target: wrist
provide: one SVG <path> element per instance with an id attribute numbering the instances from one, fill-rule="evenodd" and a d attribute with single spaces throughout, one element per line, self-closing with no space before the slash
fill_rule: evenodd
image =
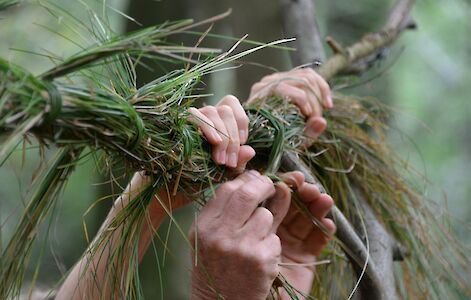
<path id="1" fill-rule="evenodd" d="M 215 289 L 210 287 L 207 281 L 202 279 L 204 278 L 197 266 L 193 266 L 193 269 L 191 281 L 191 299 L 194 300 L 202 300 L 217 299 L 217 293 Z"/>

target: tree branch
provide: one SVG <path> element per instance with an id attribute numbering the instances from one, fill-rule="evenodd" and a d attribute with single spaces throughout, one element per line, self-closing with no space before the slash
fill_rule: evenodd
<path id="1" fill-rule="evenodd" d="M 358 197 L 364 212 L 363 221 L 365 225 L 369 243 L 369 254 L 358 234 L 362 230 L 355 230 L 342 213 L 335 206 L 331 212 L 337 226 L 337 237 L 344 244 L 346 252 L 353 264 L 355 269 L 360 272 L 369 257 L 366 276 L 361 282 L 360 291 L 357 295 L 359 299 L 378 299 L 383 300 L 398 299 L 395 282 L 393 262 L 404 257 L 399 245 L 390 235 L 376 217 L 373 211 L 359 191 L 356 191 L 352 197 Z M 366 35 L 358 42 L 345 49 L 338 51 L 317 70 L 327 81 L 355 65 L 360 66 L 364 69 L 369 68 L 381 52 L 395 41 L 401 32 L 407 28 L 416 27 L 409 16 L 414 0 L 398 0 L 381 32 Z M 282 0 L 284 16 L 285 31 L 294 35 L 297 39 L 297 45 L 298 51 L 293 53 L 293 64 L 298 65 L 311 63 L 312 59 L 325 55 L 320 39 L 320 35 L 313 12 L 314 3 L 309 0 Z M 304 173 L 307 180 L 318 185 L 320 190 L 325 192 L 325 190 L 302 162 L 298 159 L 294 153 L 287 153 L 283 155 L 282 166 L 283 171 L 299 170 Z M 302 30 L 308 26 L 312 30 Z"/>
<path id="2" fill-rule="evenodd" d="M 324 62 L 326 57 L 320 33 L 317 22 L 315 18 L 315 4 L 313 0 L 281 0 L 281 5 L 284 31 L 286 36 L 298 38 L 294 43 L 297 51 L 291 53 L 292 62 L 294 66 L 298 66 L 309 63 Z"/>
<path id="3" fill-rule="evenodd" d="M 398 37 L 402 31 L 415 26 L 410 17 L 410 10 L 415 0 L 398 0 L 390 14 L 388 20 L 381 31 L 376 33 L 367 34 L 358 42 L 345 49 L 344 53 L 337 53 L 331 57 L 321 66 L 317 70 L 327 81 L 346 70 L 353 65 L 360 62 L 363 58 L 371 66 L 371 58 L 377 59 L 377 54 L 393 43 Z"/>
<path id="4" fill-rule="evenodd" d="M 340 210 L 334 205 L 329 214 L 329 215 L 334 221 L 337 227 L 336 236 L 341 243 L 342 248 L 354 265 L 355 270 L 362 270 L 366 262 L 368 262 L 368 266 L 365 273 L 369 283 L 369 293 L 374 296 L 381 295 L 381 279 L 373 261 L 369 260 L 369 253 L 367 249 L 354 228 Z M 306 165 L 299 159 L 295 153 L 289 152 L 283 155 L 281 167 L 284 172 L 295 171 L 300 171 L 305 177 L 306 182 L 315 184 L 322 193 L 326 193 L 325 188 L 321 185 L 319 181 L 312 173 Z"/>

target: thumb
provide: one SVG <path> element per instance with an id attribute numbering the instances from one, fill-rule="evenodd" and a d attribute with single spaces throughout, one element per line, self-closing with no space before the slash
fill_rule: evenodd
<path id="1" fill-rule="evenodd" d="M 291 200 L 291 192 L 289 188 L 284 182 L 279 182 L 275 184 L 275 189 L 276 191 L 274 196 L 267 201 L 266 207 L 273 215 L 273 223 L 272 228 L 270 232 L 272 233 L 276 233 L 279 226 L 285 217 L 289 209 Z"/>

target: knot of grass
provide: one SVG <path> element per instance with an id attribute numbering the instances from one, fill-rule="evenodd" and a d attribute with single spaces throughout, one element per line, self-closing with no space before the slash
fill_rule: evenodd
<path id="1" fill-rule="evenodd" d="M 281 98 L 276 96 L 258 100 L 252 104 L 246 106 L 246 110 L 250 121 L 249 128 L 249 136 L 247 144 L 254 148 L 257 154 L 251 165 L 259 168 L 269 175 L 275 174 L 279 167 L 282 155 L 286 151 L 294 151 L 307 143 L 307 138 L 304 134 L 305 121 L 297 107 Z"/>
<path id="2" fill-rule="evenodd" d="M 188 119 L 189 115 L 187 110 L 192 100 L 185 100 L 188 94 L 188 82 L 183 80 L 168 93 L 157 93 L 157 88 L 137 90 L 135 95 L 124 97 L 112 91 L 78 86 L 69 86 L 60 81 L 53 83 L 36 78 L 26 71 L 5 61 L 0 61 L 0 74 L 2 78 L 0 116 L 0 128 L 4 137 L 17 134 L 16 128 L 23 128 L 21 135 L 31 133 L 35 135 L 40 143 L 46 145 L 53 144 L 60 147 L 88 147 L 93 152 L 100 150 L 108 166 L 118 163 L 123 164 L 131 171 L 144 171 L 164 177 L 165 182 L 175 182 L 183 190 L 196 183 L 206 185 L 211 182 L 220 182 L 225 176 L 226 169 L 213 163 L 211 156 L 211 148 L 199 131 Z M 277 97 L 271 97 L 249 104 L 245 108 L 250 121 L 248 145 L 254 148 L 257 155 L 250 163 L 249 168 L 255 168 L 269 175 L 275 174 L 278 169 L 283 151 L 298 149 L 306 141 L 303 132 L 305 123 L 296 107 Z M 167 86 L 167 81 L 161 81 L 160 85 Z"/>
<path id="3" fill-rule="evenodd" d="M 50 123 L 54 121 L 59 115 L 62 108 L 62 97 L 58 89 L 53 83 L 46 81 L 42 81 L 41 84 L 43 85 L 44 89 L 47 93 L 46 97 L 49 101 L 49 110 L 47 115 L 45 121 Z"/>

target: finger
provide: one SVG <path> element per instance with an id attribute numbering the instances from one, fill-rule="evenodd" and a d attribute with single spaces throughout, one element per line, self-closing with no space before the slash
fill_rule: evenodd
<path id="1" fill-rule="evenodd" d="M 299 108 L 301 112 L 305 116 L 309 116 L 314 112 L 308 100 L 309 96 L 305 93 L 307 92 L 301 88 L 295 86 L 286 82 L 282 82 L 278 84 L 273 88 L 273 93 L 277 94 L 281 96 L 285 97 Z"/>
<path id="2" fill-rule="evenodd" d="M 203 133 L 203 134 L 208 141 L 211 145 L 215 145 L 221 142 L 222 140 L 218 133 L 217 132 L 212 121 L 197 109 L 191 106 L 188 110 L 191 114 L 192 115 L 189 119 L 189 121 L 193 123 L 199 127 Z"/>
<path id="3" fill-rule="evenodd" d="M 307 238 L 312 231 L 313 231 L 314 227 L 311 220 L 310 220 L 305 216 L 301 214 L 299 214 L 288 224 L 284 225 L 290 234 L 300 240 L 303 240 Z"/>
<path id="4" fill-rule="evenodd" d="M 212 151 L 212 156 L 216 163 L 222 165 L 226 164 L 226 151 L 228 146 L 229 140 L 227 131 L 224 122 L 219 115 L 217 109 L 213 106 L 206 106 L 208 107 L 201 108 L 200 111 L 202 113 L 209 119 L 213 122 L 215 128 L 221 138 L 221 142 L 213 146 Z"/>
<path id="5" fill-rule="evenodd" d="M 335 224 L 333 220 L 329 218 L 324 218 L 322 221 L 322 223 L 327 230 L 331 235 L 335 234 L 336 230 L 337 229 Z"/>
<path id="6" fill-rule="evenodd" d="M 319 189 L 316 185 L 309 183 L 304 183 L 303 185 L 299 187 L 297 191 L 300 199 L 304 202 L 309 204 L 319 200 L 321 196 Z"/>
<path id="7" fill-rule="evenodd" d="M 288 226 L 294 219 L 299 217 L 301 214 L 294 204 L 292 202 L 291 205 L 286 216 L 285 217 L 282 222 L 283 225 Z"/>
<path id="8" fill-rule="evenodd" d="M 256 153 L 254 149 L 251 147 L 247 145 L 242 145 L 239 150 L 239 154 L 237 166 L 236 171 L 240 173 L 245 169 L 248 162 L 254 157 Z"/>
<path id="9" fill-rule="evenodd" d="M 248 136 L 248 130 L 249 120 L 246 113 L 241 104 L 239 100 L 235 96 L 229 95 L 223 98 L 218 104 L 217 106 L 226 105 L 232 108 L 233 113 L 236 121 L 239 132 L 239 139 L 241 144 L 245 144 L 247 140 Z"/>
<path id="10" fill-rule="evenodd" d="M 320 220 L 326 216 L 331 209 L 334 203 L 333 199 L 328 195 L 326 194 L 321 194 L 319 198 L 316 199 L 309 204 L 309 209 L 311 213 L 316 219 Z"/>
<path id="11" fill-rule="evenodd" d="M 318 228 L 315 228 L 309 235 L 306 239 L 305 244 L 306 248 L 310 250 L 316 256 L 320 255 L 323 248 L 327 245 L 331 238 L 324 233 Z M 330 219 L 325 219 L 321 221 L 326 228 L 330 234 L 334 234 L 336 229 L 334 222 Z"/>
<path id="12" fill-rule="evenodd" d="M 291 191 L 285 183 L 282 182 L 275 184 L 276 194 L 270 199 L 267 202 L 266 208 L 271 212 L 273 216 L 273 220 L 271 229 L 270 233 L 276 233 L 279 226 L 287 214 L 290 207 L 291 199 Z"/>
<path id="13" fill-rule="evenodd" d="M 310 104 L 311 110 L 311 114 L 303 116 L 307 117 L 318 116 L 322 116 L 322 106 L 321 93 L 318 85 L 314 85 L 307 79 L 304 77 L 297 77 L 288 82 L 292 85 L 304 90 L 307 96 L 304 101 Z"/>
<path id="14" fill-rule="evenodd" d="M 300 198 L 308 207 L 313 217 L 319 220 L 325 217 L 327 207 L 331 207 L 333 203 L 328 195 L 324 194 L 322 195 L 317 187 L 313 184 L 304 183 L 298 190 L 298 194 Z M 290 223 L 285 223 L 286 228 L 292 235 L 301 240 L 306 239 L 310 233 L 314 228 L 313 222 L 309 218 L 302 214 L 298 214 L 295 218 L 292 219 Z"/>
<path id="15" fill-rule="evenodd" d="M 279 263 L 281 259 L 281 256 L 282 250 L 280 238 L 275 234 L 270 234 L 264 239 L 263 243 L 265 247 L 264 247 L 266 254 L 274 259 L 273 263 Z"/>
<path id="16" fill-rule="evenodd" d="M 316 139 L 317 138 L 324 132 L 327 127 L 327 122 L 323 117 L 313 116 L 315 117 L 310 117 L 306 122 L 305 131 L 305 135 L 312 139 Z"/>
<path id="17" fill-rule="evenodd" d="M 319 82 L 319 78 L 322 79 L 314 70 L 307 68 L 302 69 L 297 69 L 284 73 L 279 73 L 273 77 L 267 76 L 267 77 L 274 81 L 276 79 L 281 82 L 300 89 L 305 90 L 306 96 L 303 100 L 303 102 L 308 104 L 311 108 L 310 113 L 306 113 L 302 112 L 305 117 L 316 116 L 322 116 L 322 105 L 321 107 L 322 99 L 322 93 L 320 90 Z"/>
<path id="18" fill-rule="evenodd" d="M 226 150 L 226 166 L 233 168 L 237 167 L 238 157 L 240 145 L 239 134 L 237 123 L 232 109 L 230 106 L 225 105 L 217 106 L 217 110 L 219 115 L 224 123 L 225 128 L 228 135 L 228 144 Z"/>
<path id="19" fill-rule="evenodd" d="M 301 189 L 298 193 L 310 194 L 307 196 L 300 196 L 304 201 L 310 203 L 307 204 L 312 217 L 318 220 L 323 220 L 331 208 L 333 204 L 333 200 L 329 195 L 325 194 L 320 194 L 317 188 L 313 185 L 306 185 L 306 187 Z M 294 236 L 301 240 L 306 239 L 313 230 L 321 230 L 311 222 L 313 221 L 302 214 L 298 214 L 289 224 L 285 224 L 288 231 Z"/>
<path id="20" fill-rule="evenodd" d="M 228 181 L 221 185 L 216 191 L 214 195 L 205 205 L 200 212 L 200 218 L 204 219 L 206 215 L 212 216 L 213 218 L 220 217 L 225 206 L 229 200 L 233 193 L 234 193 L 248 180 L 247 177 L 252 176 L 254 177 L 259 175 L 259 173 L 255 171 L 248 171 L 234 179 L 235 180 Z"/>
<path id="21" fill-rule="evenodd" d="M 265 83 L 260 81 L 252 85 L 251 90 L 249 96 L 249 100 L 248 98 L 247 103 L 250 103 L 257 99 L 262 98 L 264 94 L 266 94 L 267 87 L 269 86 L 269 83 Z"/>
<path id="22" fill-rule="evenodd" d="M 294 189 L 298 189 L 304 184 L 305 178 L 302 172 L 298 171 L 291 171 L 293 172 L 289 172 L 281 174 L 279 176 L 290 188 Z"/>
<path id="23" fill-rule="evenodd" d="M 243 227 L 243 231 L 259 240 L 263 240 L 270 233 L 273 226 L 274 216 L 271 211 L 266 208 L 262 207 L 258 207 L 253 213 Z"/>
<path id="24" fill-rule="evenodd" d="M 272 181 L 268 177 L 260 175 L 258 172 L 252 171 L 248 171 L 236 178 L 244 183 L 235 191 L 233 191 L 224 208 L 222 215 L 227 225 L 233 228 L 241 228 L 250 217 L 260 203 L 271 197 L 275 194 L 275 189 Z"/>
<path id="25" fill-rule="evenodd" d="M 319 101 L 327 108 L 333 108 L 333 103 L 331 95 L 331 91 L 330 87 L 323 77 L 319 75 L 316 71 L 311 68 L 305 68 L 300 70 L 302 73 L 302 77 L 308 79 L 311 88 L 318 92 L 317 95 Z"/>
<path id="26" fill-rule="evenodd" d="M 328 83 L 319 75 L 319 79 L 318 81 L 322 99 L 323 99 L 324 106 L 329 109 L 333 107 L 333 102 L 332 98 L 331 89 Z"/>

